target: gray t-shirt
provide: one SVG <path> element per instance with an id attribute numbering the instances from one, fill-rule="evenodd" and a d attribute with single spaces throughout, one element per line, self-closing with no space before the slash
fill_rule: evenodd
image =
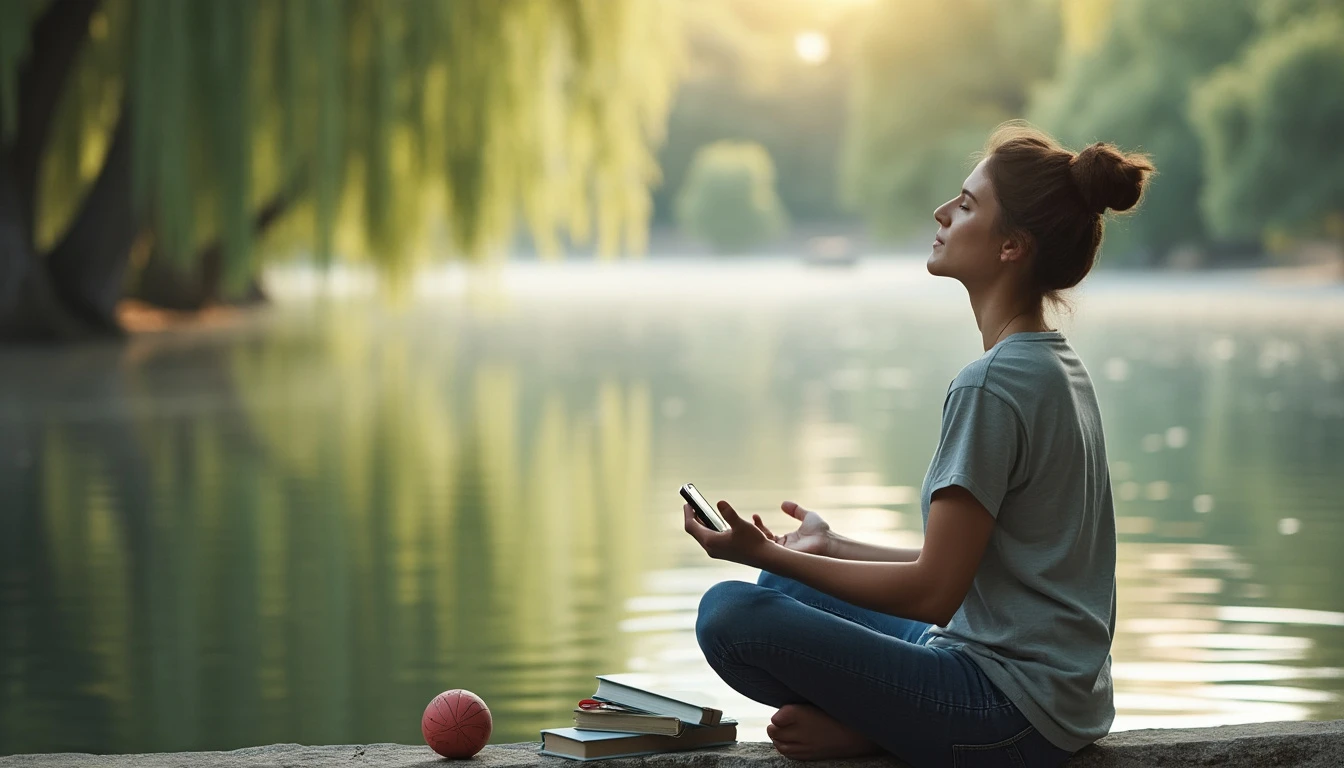
<path id="1" fill-rule="evenodd" d="M 933 629 L 930 646 L 956 647 L 968 654 L 1046 739 L 1072 752 L 1107 734 L 1114 717 L 1110 652 L 1116 617 L 1116 539 L 1113 503 L 1100 413 L 1090 377 L 1077 355 L 1059 331 L 1012 334 L 961 370 L 949 387 L 943 410 L 941 437 L 921 490 L 923 521 L 927 528 L 931 494 L 953 484 L 968 489 L 997 521 L 967 597 L 946 627 Z"/>

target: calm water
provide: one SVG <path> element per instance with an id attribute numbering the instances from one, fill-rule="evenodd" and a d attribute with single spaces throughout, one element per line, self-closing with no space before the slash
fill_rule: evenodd
<path id="1" fill-rule="evenodd" d="M 899 545 L 921 540 L 916 492 L 935 446 L 943 393 L 958 369 L 981 353 L 964 291 L 926 275 L 919 259 L 822 272 L 783 262 L 520 266 L 490 278 L 447 271 L 399 310 L 357 296 L 312 302 L 301 275 L 275 276 L 280 305 L 233 328 L 148 335 L 102 349 L 0 351 L 0 754 L 58 750 L 112 752 L 231 748 L 268 743 L 419 742 L 419 714 L 435 692 L 462 686 L 483 695 L 495 715 L 494 743 L 535 740 L 539 728 L 566 725 L 573 702 L 593 692 L 593 674 L 638 671 L 656 683 L 713 697 L 742 723 L 742 739 L 762 739 L 770 710 L 739 698 L 709 672 L 691 633 L 698 596 L 716 580 L 755 578 L 747 568 L 710 561 L 682 531 L 678 485 L 687 481 L 783 528 L 786 497 L 821 510 L 841 533 Z M 1114 646 L 1118 728 L 1344 717 L 1344 483 L 1344 288 L 1273 283 L 1245 275 L 1130 277 L 1099 275 L 1064 328 L 1092 373 L 1103 408 L 1119 519 L 1119 628 Z"/>

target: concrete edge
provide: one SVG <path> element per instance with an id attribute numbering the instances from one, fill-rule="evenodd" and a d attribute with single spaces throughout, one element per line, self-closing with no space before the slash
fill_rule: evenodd
<path id="1" fill-rule="evenodd" d="M 1144 768 L 1148 766 L 1195 765 L 1244 766 L 1289 765 L 1322 768 L 1344 765 L 1344 720 L 1327 721 L 1261 723 L 1193 729 L 1161 729 L 1119 732 L 1079 752 L 1069 763 L 1070 768 Z M 538 742 L 491 745 L 469 760 L 450 761 L 440 758 L 423 745 L 380 744 L 315 746 L 280 744 L 247 748 L 224 752 L 191 752 L 126 755 L 96 755 L 71 753 L 0 756 L 0 768 L 132 768 L 185 768 L 263 766 L 302 768 L 369 766 L 400 768 L 458 765 L 468 768 L 521 768 L 573 766 L 574 762 L 538 754 Z M 609 768 L 793 768 L 797 764 L 779 755 L 768 742 L 742 742 L 728 747 L 602 761 Z M 818 763 L 829 768 L 889 768 L 898 763 L 891 759 L 874 758 Z"/>

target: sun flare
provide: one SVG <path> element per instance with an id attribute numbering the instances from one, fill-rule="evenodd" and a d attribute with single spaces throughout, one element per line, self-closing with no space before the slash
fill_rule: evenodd
<path id="1" fill-rule="evenodd" d="M 823 33 L 815 31 L 806 31 L 798 34 L 795 39 L 795 50 L 800 59 L 809 64 L 820 64 L 826 61 L 830 55 L 830 41 Z"/>

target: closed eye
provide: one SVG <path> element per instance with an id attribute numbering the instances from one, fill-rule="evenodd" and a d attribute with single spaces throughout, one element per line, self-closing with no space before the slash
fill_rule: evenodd
<path id="1" fill-rule="evenodd" d="M 963 204 L 960 204 L 958 207 L 963 210 L 965 210 L 969 211 L 969 207 Z"/>

